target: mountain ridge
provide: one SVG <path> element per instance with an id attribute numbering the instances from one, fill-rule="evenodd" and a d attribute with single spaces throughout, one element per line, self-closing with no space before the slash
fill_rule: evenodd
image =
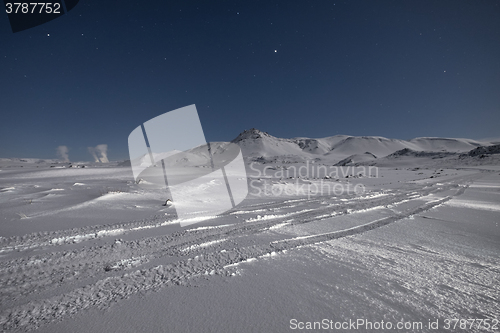
<path id="1" fill-rule="evenodd" d="M 460 138 L 420 137 L 409 140 L 393 139 L 377 136 L 360 136 L 338 135 L 322 138 L 297 137 L 288 139 L 275 137 L 268 133 L 253 128 L 242 132 L 231 142 L 238 144 L 242 150 L 244 156 L 250 159 L 264 159 L 271 160 L 279 158 L 289 158 L 293 157 L 304 160 L 309 159 L 319 159 L 339 162 L 354 156 L 364 156 L 368 153 L 377 157 L 384 157 L 405 149 L 416 152 L 429 152 L 466 153 L 479 147 L 491 145 L 491 142 Z"/>

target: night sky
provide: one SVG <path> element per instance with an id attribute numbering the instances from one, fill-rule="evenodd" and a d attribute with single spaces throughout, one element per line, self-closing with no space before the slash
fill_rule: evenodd
<path id="1" fill-rule="evenodd" d="M 324 137 L 338 134 L 357 135 L 373 135 L 403 139 L 425 136 L 479 138 L 500 137 L 500 2 L 492 0 L 476 1 L 270 1 L 124 1 L 80 0 L 79 4 L 66 15 L 45 24 L 13 34 L 6 14 L 0 14 L 0 157 L 56 158 L 56 147 L 67 145 L 71 161 L 93 160 L 86 148 L 107 143 L 110 160 L 128 159 L 128 134 L 143 122 L 168 111 L 195 103 L 208 141 L 230 141 L 245 129 L 254 127 L 279 137 Z"/>

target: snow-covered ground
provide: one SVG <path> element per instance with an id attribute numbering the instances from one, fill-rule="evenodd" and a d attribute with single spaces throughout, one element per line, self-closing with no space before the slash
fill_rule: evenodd
<path id="1" fill-rule="evenodd" d="M 311 159 L 308 152 L 293 161 L 289 152 L 276 145 L 266 154 L 247 154 L 249 195 L 238 207 L 218 216 L 207 216 L 197 223 L 181 228 L 173 207 L 162 206 L 168 196 L 166 192 L 144 190 L 135 183 L 129 166 L 89 164 L 84 168 L 49 161 L 0 159 L 0 325 L 3 331 L 75 332 L 278 332 L 297 331 L 319 322 L 322 326 L 356 322 L 357 331 L 388 331 L 387 322 L 399 332 L 499 332 L 500 316 L 500 166 L 493 157 L 478 159 L 453 156 L 417 155 L 407 151 L 385 159 L 379 168 L 333 165 L 349 156 L 388 147 L 387 156 L 400 149 L 400 142 L 364 138 L 364 146 L 350 153 L 343 150 L 329 165 L 325 162 L 333 152 L 318 152 L 326 160 Z M 452 141 L 449 151 L 463 153 L 474 148 L 472 140 Z M 239 145 L 263 150 L 269 144 L 247 135 Z M 329 140 L 302 139 L 314 149 L 324 149 Z M 447 320 L 469 320 L 466 330 L 459 325 L 446 329 Z M 489 319 L 490 328 L 476 320 L 470 329 L 472 319 Z M 385 323 L 385 329 L 370 330 L 367 321 L 376 326 Z M 329 144 L 336 144 L 345 138 L 332 137 Z M 413 139 L 412 145 L 431 145 Z M 396 329 L 400 323 L 414 328 Z M 439 330 L 428 327 L 437 321 Z"/>

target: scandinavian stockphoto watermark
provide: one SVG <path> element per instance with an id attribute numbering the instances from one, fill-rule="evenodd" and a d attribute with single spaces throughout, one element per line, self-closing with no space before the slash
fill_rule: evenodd
<path id="1" fill-rule="evenodd" d="M 417 331 L 454 331 L 458 330 L 463 331 L 496 331 L 500 329 L 499 320 L 494 318 L 490 319 L 468 318 L 447 318 L 441 319 L 437 318 L 420 321 L 399 321 L 371 320 L 363 318 L 340 320 L 336 320 L 325 318 L 319 321 L 302 321 L 292 318 L 289 322 L 289 329 L 295 330 L 334 331 L 380 331 L 385 332 L 394 330 Z"/>
<path id="2" fill-rule="evenodd" d="M 262 167 L 260 163 L 251 163 L 250 168 L 253 172 L 249 184 L 251 189 L 250 194 L 254 196 L 270 196 L 274 197 L 287 196 L 305 196 L 309 198 L 316 196 L 360 195 L 366 192 L 366 188 L 363 183 L 354 181 L 364 178 L 379 178 L 379 169 L 374 166 L 340 166 L 318 165 L 307 160 L 305 164 L 297 165 L 266 166 Z"/>
<path id="3" fill-rule="evenodd" d="M 171 196 L 181 227 L 204 220 L 204 217 L 218 215 L 238 205 L 248 195 L 248 187 L 245 166 L 240 148 L 234 143 L 226 143 L 207 144 L 195 105 L 191 105 L 165 113 L 147 121 L 133 130 L 129 136 L 128 142 L 131 165 L 134 178 L 137 184 L 147 190 L 158 190 L 166 196 Z"/>
<path id="4" fill-rule="evenodd" d="M 235 207 L 244 200 L 249 193 L 255 196 L 305 196 L 309 198 L 316 195 L 337 196 L 348 194 L 360 195 L 366 192 L 365 185 L 355 179 L 378 177 L 378 167 L 353 166 L 341 167 L 315 164 L 313 160 L 297 164 L 269 165 L 253 162 L 249 165 L 252 175 L 248 177 L 240 146 L 227 142 L 207 143 L 202 128 L 195 105 L 191 105 L 165 113 L 149 120 L 134 129 L 128 137 L 129 153 L 134 180 L 143 189 L 157 193 L 159 199 L 174 203 L 171 209 L 175 210 L 181 226 L 197 223 L 225 212 Z"/>
<path id="5" fill-rule="evenodd" d="M 320 321 L 300 321 L 296 319 L 291 319 L 289 322 L 289 326 L 291 330 L 319 330 L 342 331 L 348 331 L 352 330 L 355 331 L 364 330 L 377 331 L 400 330 L 421 330 L 425 328 L 433 330 L 438 329 L 438 320 L 434 321 L 428 320 L 427 323 L 420 321 L 404 321 L 394 322 L 381 320 L 377 321 L 368 320 L 364 318 L 350 319 L 341 321 L 325 318 Z"/>

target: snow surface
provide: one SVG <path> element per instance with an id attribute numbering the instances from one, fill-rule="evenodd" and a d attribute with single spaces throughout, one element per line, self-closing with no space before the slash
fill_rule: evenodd
<path id="1" fill-rule="evenodd" d="M 168 196 L 167 191 L 146 191 L 134 183 L 130 167 L 123 163 L 91 164 L 78 168 L 52 160 L 24 159 L 0 159 L 0 325 L 2 331 L 81 332 L 289 332 L 291 319 L 305 322 L 322 320 L 345 321 L 361 319 L 380 322 L 421 321 L 424 329 L 394 331 L 435 332 L 424 325 L 439 319 L 441 332 L 446 319 L 499 319 L 500 271 L 500 165 L 495 154 L 485 157 L 454 154 L 432 154 L 415 152 L 467 152 L 477 147 L 472 140 L 422 138 L 405 142 L 375 137 L 357 138 L 342 136 L 320 139 L 279 139 L 254 131 L 246 131 L 236 139 L 247 153 L 249 194 L 241 205 L 218 216 L 205 216 L 188 227 L 181 227 L 173 208 L 162 206 Z M 369 152 L 377 156 L 377 175 L 361 174 L 352 166 L 334 167 L 341 159 Z M 330 149 L 350 146 L 333 158 Z M 326 191 L 335 186 L 345 191 L 335 194 Z M 497 332 L 486 328 L 465 331 Z M 411 149 L 390 157 L 386 156 L 406 148 Z M 306 174 L 295 173 L 301 167 Z M 362 185 L 364 191 L 354 191 Z"/>

